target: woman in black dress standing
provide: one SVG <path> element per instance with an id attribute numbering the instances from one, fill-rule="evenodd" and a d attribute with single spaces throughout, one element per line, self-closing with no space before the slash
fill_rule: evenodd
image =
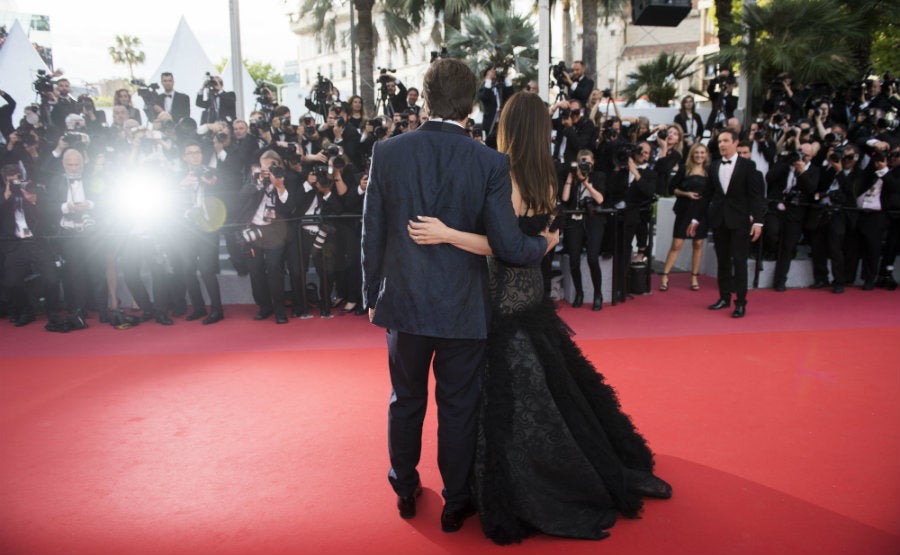
<path id="1" fill-rule="evenodd" d="M 691 290 L 696 291 L 700 289 L 698 280 L 704 240 L 708 233 L 708 224 L 706 214 L 712 191 L 712 185 L 707 172 L 709 164 L 709 151 L 703 144 L 697 143 L 690 149 L 685 166 L 686 170 L 682 179 L 674 184 L 674 192 L 677 198 L 673 208 L 676 215 L 673 231 L 671 247 L 667 255 L 659 287 L 659 291 L 667 291 L 669 274 L 688 235 L 688 228 L 693 220 L 697 220 L 699 224 L 692 238 L 692 257 Z"/>
<path id="2" fill-rule="evenodd" d="M 685 147 L 689 148 L 699 141 L 702 136 L 704 128 L 704 124 L 702 118 L 696 113 L 694 97 L 689 94 L 682 98 L 680 110 L 674 118 L 674 123 L 680 125 L 684 132 Z"/>

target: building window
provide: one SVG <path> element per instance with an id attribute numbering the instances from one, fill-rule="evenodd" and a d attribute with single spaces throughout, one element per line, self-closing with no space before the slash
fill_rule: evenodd
<path id="1" fill-rule="evenodd" d="M 349 31 L 342 31 L 340 34 L 340 44 L 341 48 L 345 49 L 348 47 L 349 41 Z"/>
<path id="2" fill-rule="evenodd" d="M 347 77 L 347 62 L 342 60 L 341 65 L 341 75 L 342 79 Z"/>

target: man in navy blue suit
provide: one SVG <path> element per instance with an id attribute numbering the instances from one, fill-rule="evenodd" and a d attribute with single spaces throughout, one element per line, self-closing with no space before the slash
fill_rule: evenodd
<path id="1" fill-rule="evenodd" d="M 495 256 L 516 264 L 538 264 L 546 252 L 558 242 L 558 232 L 530 238 L 520 231 L 512 205 L 509 157 L 481 145 L 466 134 L 465 123 L 473 108 L 477 84 L 474 73 L 460 60 L 444 58 L 436 60 L 425 73 L 423 91 L 432 118 L 417 130 L 375 144 L 366 194 L 363 223 L 363 291 L 372 323 L 386 328 L 392 391 L 390 402 L 388 438 L 391 467 L 388 478 L 398 497 L 397 505 L 402 518 L 414 518 L 421 484 L 416 467 L 420 459 L 422 427 L 427 405 L 429 368 L 433 361 L 438 411 L 438 462 L 444 485 L 441 524 L 445 532 L 456 532 L 475 511 L 469 497 L 468 481 L 474 458 L 476 433 L 476 411 L 479 399 L 489 315 L 486 259 L 446 244 L 422 246 L 415 244 L 407 232 L 408 221 L 419 216 L 434 216 L 455 229 L 486 235 Z"/>

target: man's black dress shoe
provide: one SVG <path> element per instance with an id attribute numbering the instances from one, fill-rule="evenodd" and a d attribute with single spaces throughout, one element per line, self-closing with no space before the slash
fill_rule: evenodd
<path id="1" fill-rule="evenodd" d="M 155 319 L 156 322 L 162 325 L 168 326 L 173 325 L 173 322 L 165 312 L 160 312 L 156 314 Z"/>
<path id="2" fill-rule="evenodd" d="M 740 318 L 744 317 L 746 312 L 744 304 L 736 304 L 732 315 L 733 318 Z"/>
<path id="3" fill-rule="evenodd" d="M 34 321 L 35 317 L 34 313 L 29 311 L 21 313 L 15 321 L 15 327 L 22 327 Z"/>
<path id="4" fill-rule="evenodd" d="M 832 289 L 833 293 L 837 294 L 841 294 L 845 292 L 845 289 L 843 285 L 839 284 L 835 284 Z"/>
<path id="5" fill-rule="evenodd" d="M 254 316 L 254 320 L 264 320 L 271 316 L 274 312 L 270 309 L 260 309 L 256 315 Z"/>
<path id="6" fill-rule="evenodd" d="M 710 310 L 718 310 L 730 307 L 730 300 L 722 299 L 720 298 L 717 302 L 707 307 Z"/>
<path id="7" fill-rule="evenodd" d="M 441 516 L 441 523 L 442 531 L 446 533 L 453 533 L 461 529 L 465 520 L 476 513 L 476 509 L 472 503 L 468 502 L 464 507 L 454 511 L 443 510 Z"/>
<path id="8" fill-rule="evenodd" d="M 406 519 L 410 519 L 416 516 L 416 498 L 421 496 L 422 492 L 421 484 L 418 484 L 412 494 L 408 496 L 398 496 L 397 501 L 397 507 L 401 518 Z"/>
<path id="9" fill-rule="evenodd" d="M 593 303 L 592 310 L 594 311 L 598 311 L 602 310 L 602 305 L 603 301 L 602 296 L 595 296 Z"/>
<path id="10" fill-rule="evenodd" d="M 199 311 L 194 311 L 184 318 L 187 321 L 192 321 L 204 318 L 207 314 L 206 310 Z"/>
<path id="11" fill-rule="evenodd" d="M 223 311 L 215 309 L 210 312 L 210 314 L 203 319 L 202 324 L 204 325 L 208 325 L 216 323 L 224 319 Z"/>
<path id="12" fill-rule="evenodd" d="M 781 283 L 774 285 L 773 289 L 777 292 L 785 292 L 786 288 L 785 284 Z"/>
<path id="13" fill-rule="evenodd" d="M 863 286 L 862 285 L 862 290 L 866 291 L 870 291 L 874 290 L 874 282 L 865 282 Z"/>
<path id="14" fill-rule="evenodd" d="M 583 292 L 577 292 L 574 298 L 571 306 L 574 308 L 578 308 L 582 306 L 583 304 Z"/>
<path id="15" fill-rule="evenodd" d="M 277 311 L 276 314 L 276 323 L 279 324 L 286 324 L 288 323 L 288 319 L 285 312 L 283 310 L 281 311 Z"/>
<path id="16" fill-rule="evenodd" d="M 816 281 L 811 285 L 808 287 L 811 289 L 822 289 L 827 287 L 828 283 L 825 281 Z"/>

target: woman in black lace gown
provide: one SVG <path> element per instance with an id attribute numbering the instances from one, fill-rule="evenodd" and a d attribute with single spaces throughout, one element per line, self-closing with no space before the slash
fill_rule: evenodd
<path id="1" fill-rule="evenodd" d="M 637 517 L 644 496 L 668 498 L 672 487 L 653 475 L 653 455 L 620 406 L 616 393 L 584 357 L 570 336 L 572 332 L 557 315 L 551 301 L 545 299 L 541 268 L 512 266 L 489 256 L 493 308 L 481 404 L 476 462 L 473 472 L 473 491 L 485 534 L 498 544 L 512 543 L 536 532 L 575 538 L 603 539 L 618 516 Z M 549 116 L 538 95 L 518 92 L 505 104 L 498 129 L 498 149 L 510 155 L 514 204 L 522 230 L 537 236 L 553 218 L 556 177 L 547 146 L 551 130 Z M 486 237 L 454 230 L 433 217 L 410 222 L 409 231 L 418 244 L 448 243 L 477 254 L 491 255 Z"/>

